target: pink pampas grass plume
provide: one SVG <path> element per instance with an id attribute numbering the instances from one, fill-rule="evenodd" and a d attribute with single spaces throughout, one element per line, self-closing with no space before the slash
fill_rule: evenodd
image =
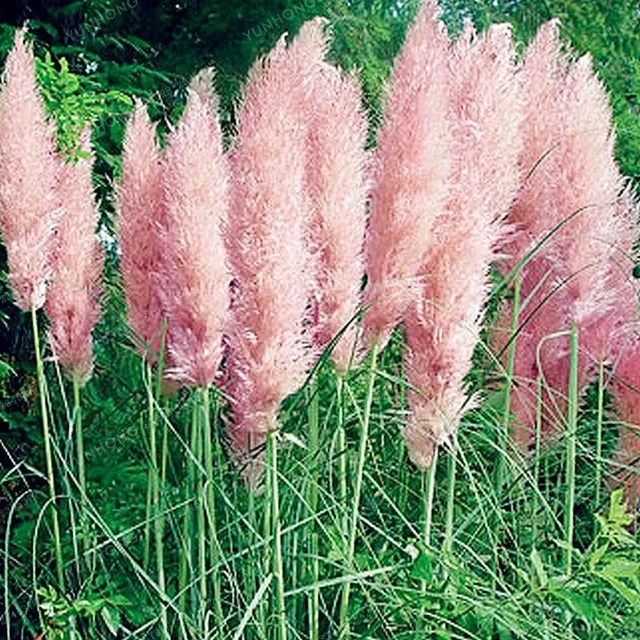
<path id="1" fill-rule="evenodd" d="M 222 135 L 218 119 L 217 101 L 212 93 L 213 70 L 206 70 L 197 75 L 190 86 L 186 109 L 176 129 L 171 133 L 163 161 L 164 191 L 166 206 L 161 238 L 164 250 L 160 279 L 161 298 L 168 318 L 167 340 L 170 365 L 168 375 L 186 384 L 207 388 L 215 381 L 222 357 L 222 332 L 227 319 L 230 277 L 226 262 L 222 231 L 227 218 L 229 177 L 226 159 L 223 154 Z"/>
<path id="2" fill-rule="evenodd" d="M 542 375 L 549 390 L 549 401 L 544 401 L 546 429 L 562 422 L 568 381 L 569 341 L 567 336 L 549 338 L 553 334 L 577 326 L 580 333 L 579 377 L 581 387 L 587 382 L 595 361 L 605 358 L 610 338 L 605 325 L 616 322 L 612 314 L 617 288 L 625 286 L 614 264 L 616 256 L 627 251 L 630 223 L 628 200 L 623 194 L 624 182 L 615 163 L 611 111 L 604 88 L 594 73 L 588 55 L 573 63 L 562 51 L 557 22 L 553 21 L 542 27 L 525 55 L 523 74 L 526 101 L 523 133 L 525 144 L 520 161 L 526 178 L 509 220 L 516 231 L 507 250 L 506 272 L 515 267 L 546 235 L 553 232 L 521 271 L 522 298 L 534 313 L 525 311 L 520 315 L 526 319 L 516 345 L 515 376 L 519 383 L 511 407 L 517 421 L 516 430 L 525 430 L 515 438 L 525 443 L 532 433 L 535 378 Z M 511 311 L 507 306 L 501 325 L 506 328 Z"/>
<path id="3" fill-rule="evenodd" d="M 160 230 L 164 215 L 161 163 L 156 141 L 156 127 L 150 122 L 145 106 L 136 100 L 135 108 L 126 128 L 121 182 L 118 192 L 119 223 L 118 228 L 121 251 L 121 272 L 128 313 L 128 323 L 144 353 L 153 361 L 161 349 L 163 320 L 164 314 L 160 297 L 157 275 L 160 271 L 164 249 L 161 244 Z"/>
<path id="4" fill-rule="evenodd" d="M 80 149 L 84 154 L 89 154 L 89 158 L 80 157 L 76 162 L 69 162 L 61 167 L 60 178 L 57 190 L 62 212 L 56 233 L 53 263 L 53 275 L 50 285 L 45 310 L 51 322 L 50 338 L 53 351 L 59 363 L 69 376 L 84 384 L 91 375 L 93 364 L 92 331 L 100 315 L 100 283 L 103 261 L 103 253 L 95 234 L 99 216 L 93 193 L 92 177 L 93 155 L 90 142 L 90 127 L 82 135 Z"/>
<path id="5" fill-rule="evenodd" d="M 497 257 L 497 247 L 506 234 L 505 219 L 519 184 L 518 157 L 521 147 L 519 130 L 522 118 L 519 80 L 516 74 L 514 45 L 508 25 L 492 26 L 480 40 L 467 28 L 453 49 L 449 60 L 450 88 L 449 117 L 452 129 L 451 197 L 427 245 L 427 256 L 422 270 L 425 285 L 420 301 L 411 307 L 406 320 L 407 358 L 407 378 L 414 389 L 409 394 L 410 420 L 404 431 L 410 457 L 422 470 L 430 464 L 435 447 L 452 438 L 463 411 L 474 405 L 464 390 L 464 379 L 471 369 L 473 351 L 479 340 L 484 308 L 489 291 L 488 274 L 490 265 Z"/>
<path id="6" fill-rule="evenodd" d="M 337 370 L 342 373 L 347 370 L 354 356 L 357 327 L 354 319 L 361 305 L 360 293 L 364 274 L 364 259 L 363 250 L 366 221 L 367 178 L 366 174 L 367 156 L 365 149 L 367 133 L 367 121 L 362 109 L 360 88 L 355 75 L 345 76 L 335 67 L 326 64 L 316 76 L 310 100 L 311 124 L 309 143 L 309 189 L 314 206 L 311 236 L 317 256 L 316 299 L 316 343 L 320 351 L 339 335 L 330 356 Z"/>
<path id="7" fill-rule="evenodd" d="M 232 162 L 232 208 L 226 236 L 233 281 L 232 315 L 229 327 L 229 391 L 232 401 L 234 419 L 229 431 L 233 450 L 241 456 L 262 445 L 268 432 L 276 427 L 278 410 L 282 400 L 300 387 L 310 363 L 308 327 L 313 273 L 307 235 L 311 220 L 311 206 L 305 189 L 306 145 L 308 136 L 307 93 L 327 45 L 321 22 L 315 21 L 306 25 L 287 50 L 282 38 L 272 52 L 251 70 L 238 116 L 238 135 Z"/>
<path id="8" fill-rule="evenodd" d="M 8 280 L 16 303 L 23 311 L 42 307 L 45 301 L 47 282 L 50 276 L 49 256 L 55 223 L 56 211 L 55 193 L 56 173 L 55 141 L 53 129 L 46 120 L 43 102 L 36 84 L 35 59 L 31 48 L 25 42 L 26 30 L 16 30 L 14 45 L 7 58 L 2 78 L 2 89 L 0 97 L 0 227 L 7 252 L 9 272 Z"/>
<path id="9" fill-rule="evenodd" d="M 393 329 L 403 317 L 411 302 L 420 297 L 421 287 L 419 272 L 424 263 L 425 253 L 435 222 L 442 213 L 448 196 L 450 157 L 450 132 L 447 118 L 448 88 L 447 61 L 449 42 L 436 2 L 426 2 L 420 10 L 395 63 L 390 81 L 384 122 L 379 135 L 368 237 L 366 249 L 368 282 L 366 297 L 368 308 L 364 319 L 366 343 L 385 345 Z"/>

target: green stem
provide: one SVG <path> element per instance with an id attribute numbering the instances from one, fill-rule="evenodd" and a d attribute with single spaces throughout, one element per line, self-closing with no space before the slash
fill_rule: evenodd
<path id="1" fill-rule="evenodd" d="M 537 530 L 538 520 L 537 516 L 538 504 L 538 497 L 540 477 L 541 453 L 542 417 L 543 401 L 542 397 L 543 393 L 543 381 L 541 376 L 538 376 L 537 381 L 536 412 L 535 450 L 534 465 L 534 480 L 533 485 L 534 489 L 533 502 L 532 523 L 533 532 L 532 539 L 535 547 L 537 536 Z"/>
<path id="2" fill-rule="evenodd" d="M 346 556 L 346 566 L 349 571 L 353 571 L 356 538 L 365 462 L 368 443 L 368 436 L 375 383 L 378 349 L 378 345 L 374 343 L 370 357 L 368 386 L 362 426 L 360 434 L 359 447 L 351 515 L 348 544 Z M 349 604 L 351 583 L 349 579 L 344 585 L 342 593 L 340 609 L 340 617 L 339 638 L 347 638 L 350 632 L 349 627 Z"/>
<path id="3" fill-rule="evenodd" d="M 315 378 L 310 388 L 311 397 L 309 405 L 309 462 L 310 476 L 308 502 L 310 512 L 312 516 L 316 513 L 318 502 L 318 485 L 319 481 L 318 466 L 319 442 L 319 399 L 316 379 Z M 310 524 L 311 533 L 309 546 L 311 559 L 311 577 L 313 588 L 310 592 L 308 601 L 309 613 L 309 640 L 319 640 L 319 589 L 317 585 L 319 580 L 319 565 L 318 556 L 319 542 L 315 522 L 311 519 Z"/>
<path id="4" fill-rule="evenodd" d="M 213 437 L 211 425 L 211 417 L 210 394 L 209 389 L 202 389 L 203 430 L 204 446 L 204 458 L 206 478 L 206 501 L 210 533 L 209 538 L 209 556 L 211 568 L 213 590 L 214 608 L 216 616 L 216 623 L 221 633 L 224 619 L 223 615 L 221 593 L 221 584 L 219 567 L 221 551 L 217 533 L 217 527 L 215 505 L 215 497 L 213 451 Z"/>
<path id="5" fill-rule="evenodd" d="M 424 475 L 424 512 L 425 516 L 423 541 L 426 548 L 429 548 L 431 544 L 431 536 L 433 517 L 433 512 L 435 488 L 435 482 L 437 467 L 439 448 L 435 447 L 432 461 L 430 467 Z"/>
<path id="6" fill-rule="evenodd" d="M 600 360 L 598 370 L 598 386 L 597 409 L 596 442 L 595 486 L 595 513 L 599 512 L 601 500 L 602 476 L 602 459 L 603 437 L 604 401 L 604 362 Z"/>
<path id="7" fill-rule="evenodd" d="M 81 495 L 80 500 L 81 511 L 80 516 L 80 521 L 82 536 L 82 546 L 85 556 L 86 556 L 89 546 L 89 535 L 86 518 L 87 498 L 86 475 L 85 470 L 83 425 L 81 405 L 81 387 L 79 378 L 74 375 L 72 380 L 74 405 L 73 416 L 73 420 L 76 439 L 76 452 L 78 481 L 80 488 Z M 84 558 L 89 564 L 89 557 Z"/>
<path id="8" fill-rule="evenodd" d="M 50 498 L 53 510 L 53 528 L 57 576 L 60 589 L 64 591 L 64 576 L 61 538 L 57 505 L 55 480 L 51 444 L 51 438 L 48 413 L 45 393 L 46 385 L 43 362 L 41 354 L 36 309 L 31 307 L 31 321 L 32 325 L 37 374 L 39 402 L 41 411 L 41 417 L 45 454 L 45 459 L 47 478 Z"/>
<path id="9" fill-rule="evenodd" d="M 517 277 L 514 284 L 514 293 L 510 332 L 511 342 L 509 346 L 507 358 L 505 400 L 502 428 L 500 432 L 496 469 L 495 482 L 496 498 L 500 500 L 504 483 L 505 463 L 509 439 L 511 396 L 513 385 L 513 377 L 515 364 L 516 350 L 516 336 L 518 328 L 520 309 L 521 285 L 521 279 Z"/>
<path id="10" fill-rule="evenodd" d="M 268 436 L 268 451 L 271 480 L 270 484 L 273 537 L 273 561 L 272 570 L 276 586 L 276 596 L 279 640 L 287 640 L 287 625 L 285 604 L 284 569 L 282 550 L 282 530 L 280 517 L 279 491 L 277 445 L 278 432 L 274 430 Z"/>
<path id="11" fill-rule="evenodd" d="M 164 567 L 163 526 L 160 517 L 161 510 L 160 499 L 160 478 L 156 434 L 156 420 L 155 401 L 152 382 L 153 376 L 151 365 L 147 364 L 147 392 L 151 466 L 149 478 L 151 489 L 151 507 L 148 515 L 153 521 L 156 567 L 159 589 L 164 595 L 166 588 L 166 583 Z M 164 638 L 169 638 L 166 606 L 162 605 L 161 614 L 161 621 Z"/>
<path id="12" fill-rule="evenodd" d="M 433 517 L 433 512 L 435 489 L 435 484 L 439 449 L 436 445 L 434 449 L 433 459 L 429 468 L 423 475 L 424 522 L 423 541 L 426 553 L 431 548 L 431 540 Z M 427 585 L 426 581 L 422 581 L 421 588 L 421 592 L 424 603 L 427 593 Z M 423 615 L 421 616 L 422 626 L 421 631 L 425 631 L 424 622 L 426 610 L 426 604 L 422 608 Z"/>
<path id="13" fill-rule="evenodd" d="M 192 548 L 193 534 L 192 530 L 193 520 L 193 508 L 190 502 L 193 497 L 195 488 L 195 473 L 194 456 L 196 452 L 198 429 L 197 411 L 194 409 L 192 416 L 190 437 L 189 454 L 187 457 L 186 467 L 185 505 L 183 517 L 182 548 L 179 565 L 179 610 L 184 613 L 185 609 L 187 591 L 188 573 L 189 568 L 192 564 Z"/>
<path id="14" fill-rule="evenodd" d="M 451 556 L 453 552 L 453 536 L 454 516 L 455 498 L 457 458 L 457 445 L 454 438 L 451 450 L 449 454 L 447 469 L 447 485 L 448 489 L 447 500 L 446 518 L 445 533 L 443 545 L 443 551 L 446 555 Z"/>
<path id="15" fill-rule="evenodd" d="M 342 512 L 341 522 L 342 524 L 342 534 L 346 542 L 348 531 L 348 463 L 347 450 L 346 427 L 344 417 L 344 385 L 345 381 L 344 374 L 338 372 L 336 380 L 337 406 L 338 414 L 338 434 L 339 468 L 338 472 L 339 476 L 339 499 Z"/>
<path id="16" fill-rule="evenodd" d="M 570 332 L 570 349 L 568 401 L 567 411 L 568 415 L 568 430 L 566 436 L 566 475 L 565 480 L 566 490 L 564 515 L 565 555 L 565 566 L 567 577 L 572 575 L 572 554 L 574 531 L 575 483 L 577 431 L 578 401 L 578 332 L 577 327 L 573 325 Z"/>
<path id="17" fill-rule="evenodd" d="M 201 618 L 201 630 L 204 630 L 204 623 L 208 597 L 207 576 L 206 542 L 207 536 L 207 524 L 205 516 L 205 506 L 206 478 L 199 475 L 197 481 L 197 510 L 196 514 L 197 526 L 197 540 L 199 577 L 200 605 L 199 610 Z M 202 407 L 197 402 L 193 404 L 196 415 L 196 424 L 197 434 L 195 455 L 199 463 L 203 464 L 203 421 L 200 420 Z"/>

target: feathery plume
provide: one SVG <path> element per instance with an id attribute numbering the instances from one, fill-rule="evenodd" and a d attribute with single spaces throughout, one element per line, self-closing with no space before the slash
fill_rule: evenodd
<path id="1" fill-rule="evenodd" d="M 547 235 L 551 234 L 521 270 L 521 292 L 527 308 L 520 316 L 526 320 L 517 339 L 514 375 L 518 383 L 511 408 L 516 418 L 516 439 L 525 443 L 531 438 L 535 400 L 535 379 L 542 374 L 546 388 L 544 405 L 546 430 L 550 429 L 564 411 L 569 373 L 569 339 L 567 335 L 554 335 L 576 324 L 580 334 L 579 377 L 581 387 L 587 382 L 594 360 L 605 358 L 610 336 L 604 325 L 617 322 L 612 315 L 618 287 L 624 286 L 624 279 L 617 274 L 616 257 L 627 249 L 630 224 L 629 198 L 623 196 L 624 182 L 615 163 L 611 113 L 605 89 L 593 71 L 589 55 L 573 62 L 562 50 L 557 21 L 543 25 L 526 53 L 523 68 L 525 101 L 524 148 L 520 161 L 525 181 L 509 219 L 515 231 L 507 249 L 506 272 L 516 267 Z M 507 304 L 497 332 L 496 344 L 504 339 L 511 312 Z"/>
<path id="2" fill-rule="evenodd" d="M 170 366 L 168 375 L 184 383 L 206 388 L 215 381 L 222 357 L 222 332 L 227 319 L 230 277 L 226 262 L 222 231 L 227 218 L 229 177 L 227 163 L 223 153 L 222 136 L 218 119 L 217 101 L 212 93 L 213 72 L 210 68 L 197 75 L 190 85 L 186 109 L 179 124 L 170 136 L 163 162 L 164 190 L 166 206 L 161 235 L 164 251 L 159 280 L 162 302 L 168 318 L 167 340 Z"/>
<path id="3" fill-rule="evenodd" d="M 46 286 L 51 274 L 49 260 L 52 240 L 57 215 L 55 197 L 56 173 L 57 166 L 53 128 L 46 120 L 43 102 L 36 83 L 35 59 L 31 47 L 25 42 L 26 30 L 19 28 L 16 32 L 14 45 L 7 58 L 3 74 L 0 106 L 0 227 L 7 252 L 9 272 L 8 280 L 14 295 L 15 303 L 23 310 L 37 309 L 43 306 L 46 298 Z"/>
<path id="4" fill-rule="evenodd" d="M 161 163 L 156 141 L 156 127 L 150 122 L 145 106 L 136 100 L 135 108 L 126 128 L 121 182 L 118 193 L 119 222 L 118 227 L 121 251 L 121 271 L 130 327 L 140 342 L 141 350 L 152 360 L 160 352 L 164 312 L 162 307 L 156 275 L 160 272 L 164 248 L 161 244 L 160 231 L 164 216 Z"/>
<path id="5" fill-rule="evenodd" d="M 308 176 L 310 193 L 314 207 L 311 236 L 318 263 L 316 281 L 316 344 L 320 351 L 339 335 L 339 339 L 333 348 L 331 357 L 338 371 L 346 371 L 352 359 L 357 332 L 357 327 L 353 320 L 361 304 L 360 292 L 364 275 L 364 259 L 363 250 L 366 220 L 367 177 L 366 173 L 367 159 L 365 148 L 367 132 L 367 121 L 362 109 L 360 86 L 355 75 L 344 76 L 339 69 L 327 64 L 316 75 L 310 100 L 311 124 L 309 143 Z"/>
<path id="6" fill-rule="evenodd" d="M 61 168 L 57 192 L 62 212 L 56 233 L 53 257 L 53 273 L 45 308 L 51 323 L 50 338 L 53 351 L 59 363 L 69 376 L 84 384 L 91 375 L 93 364 L 92 331 L 100 315 L 100 284 L 103 261 L 103 253 L 95 234 L 99 213 L 94 198 L 92 179 L 93 153 L 90 141 L 91 130 L 88 125 L 81 136 L 80 149 L 83 154 L 88 154 L 89 158 L 80 157 L 77 161 L 64 164 Z"/>
<path id="7" fill-rule="evenodd" d="M 426 246 L 437 218 L 442 214 L 447 199 L 450 158 L 449 147 L 450 132 L 447 117 L 447 60 L 449 41 L 435 1 L 428 1 L 421 8 L 409 32 L 403 48 L 395 62 L 390 82 L 384 122 L 378 138 L 378 147 L 375 159 L 375 174 L 366 250 L 368 283 L 365 299 L 369 307 L 364 319 L 365 339 L 368 344 L 375 342 L 382 348 L 412 301 L 420 296 L 421 285 L 418 273 L 424 263 Z"/>
<path id="8" fill-rule="evenodd" d="M 232 157 L 232 207 L 226 238 L 233 280 L 232 313 L 229 329 L 229 393 L 232 399 L 234 418 L 230 431 L 231 447 L 241 456 L 264 443 L 267 433 L 276 426 L 277 413 L 282 400 L 301 386 L 310 362 L 307 331 L 312 269 L 307 237 L 311 219 L 311 207 L 305 188 L 307 125 L 306 101 L 313 75 L 323 59 L 327 44 L 320 20 L 306 24 L 287 50 L 282 38 L 266 59 L 257 63 L 250 72 L 238 118 L 238 138 Z"/>
<path id="9" fill-rule="evenodd" d="M 470 371 L 473 352 L 479 338 L 484 307 L 489 290 L 488 271 L 506 231 L 504 221 L 519 184 L 517 161 L 521 146 L 519 131 L 522 115 L 519 84 L 515 64 L 515 50 L 508 25 L 496 25 L 478 40 L 470 29 L 466 30 L 453 48 L 449 62 L 450 86 L 450 119 L 453 137 L 452 144 L 451 197 L 428 243 L 427 256 L 422 270 L 425 284 L 420 301 L 411 308 L 406 319 L 407 357 L 407 374 L 410 384 L 417 390 L 409 392 L 410 420 L 405 429 L 409 455 L 417 466 L 424 469 L 430 464 L 434 448 L 451 437 L 457 427 L 462 410 L 472 406 L 464 390 L 464 378 Z"/>

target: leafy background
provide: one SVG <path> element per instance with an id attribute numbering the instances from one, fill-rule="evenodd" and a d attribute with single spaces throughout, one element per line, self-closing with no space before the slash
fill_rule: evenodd
<path id="1" fill-rule="evenodd" d="M 203 66 L 214 65 L 225 133 L 233 136 L 233 110 L 251 62 L 269 50 L 284 31 L 294 34 L 304 21 L 319 14 L 328 18 L 333 34 L 331 58 L 345 67 L 359 70 L 373 134 L 381 118 L 385 80 L 417 5 L 417 0 L 171 0 L 4 1 L 0 9 L 0 59 L 11 47 L 15 27 L 27 23 L 38 57 L 38 72 L 48 111 L 58 120 L 58 146 L 69 154 L 86 121 L 92 123 L 97 159 L 94 177 L 102 211 L 101 233 L 108 248 L 104 317 L 97 332 L 97 375 L 86 391 L 88 479 L 115 532 L 144 517 L 139 497 L 146 491 L 145 449 L 133 418 L 145 394 L 138 383 L 140 364 L 129 348 L 123 321 L 123 304 L 117 276 L 117 255 L 112 242 L 114 226 L 114 185 L 118 178 L 124 124 L 136 95 L 148 103 L 163 132 L 179 116 L 188 79 Z M 611 96 L 618 138 L 617 156 L 624 173 L 637 183 L 640 177 L 640 12 L 636 0 L 492 0 L 441 0 L 445 19 L 454 33 L 470 18 L 481 30 L 492 22 L 511 21 L 517 40 L 524 46 L 541 23 L 555 16 L 561 19 L 566 40 L 580 53 L 590 51 Z M 41 469 L 41 438 L 35 414 L 35 375 L 28 321 L 17 312 L 4 281 L 0 286 L 0 464 L 9 469 L 12 459 L 27 458 Z M 488 600 L 475 612 L 467 605 L 478 575 L 467 565 L 439 567 L 430 556 L 421 555 L 411 570 L 410 577 L 456 591 L 461 599 L 435 603 L 441 617 L 456 619 L 482 637 L 481 628 L 515 625 L 520 611 L 514 599 L 503 602 L 502 618 L 490 609 L 495 601 Z M 555 591 L 542 559 L 534 557 L 535 574 L 530 598 L 543 618 L 559 601 L 594 624 L 597 617 L 615 619 L 615 607 L 601 608 L 585 596 L 595 583 L 570 591 Z M 619 505 L 613 504 L 599 538 L 591 542 L 593 504 L 587 491 L 576 507 L 585 514 L 578 533 L 585 539 L 585 564 L 597 575 L 604 554 L 630 544 L 623 531 L 626 521 Z M 375 463 L 384 469 L 393 467 L 399 451 L 388 444 L 396 439 L 398 416 L 392 416 L 386 430 L 377 435 L 380 454 Z M 28 558 L 34 519 L 41 505 L 26 503 L 13 535 Z M 388 539 L 406 540 L 408 522 L 391 520 L 377 563 L 394 555 Z M 393 475 L 401 493 L 392 497 L 406 505 L 421 489 L 407 479 L 406 466 Z M 0 526 L 19 490 L 19 482 L 0 483 Z M 398 388 L 384 384 L 376 401 L 378 414 L 397 404 Z M 383 365 L 390 374 L 397 373 L 400 347 L 397 343 L 386 355 Z M 588 444 L 593 415 L 583 416 L 584 441 Z M 42 478 L 34 473 L 29 479 L 34 489 L 44 484 Z M 173 410 L 178 416 L 186 399 L 180 395 Z M 639 628 L 628 622 L 625 631 L 632 638 Z M 482 445 L 484 435 L 474 433 L 472 419 L 469 432 Z M 133 578 L 121 590 L 136 589 Z M 45 598 L 55 608 L 56 593 Z M 293 404 L 287 410 L 294 416 L 300 409 Z M 392 499 L 383 492 L 380 500 Z"/>

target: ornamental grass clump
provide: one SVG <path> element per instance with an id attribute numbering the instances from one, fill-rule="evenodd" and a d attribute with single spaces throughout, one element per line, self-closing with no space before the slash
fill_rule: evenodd
<path id="1" fill-rule="evenodd" d="M 457 428 L 462 412 L 474 405 L 464 389 L 464 380 L 471 368 L 473 351 L 479 339 L 485 304 L 489 293 L 488 271 L 507 232 L 505 220 L 519 183 L 517 160 L 521 149 L 520 130 L 522 115 L 519 78 L 516 73 L 515 50 L 508 25 L 493 26 L 480 38 L 468 27 L 451 49 L 448 59 L 448 123 L 451 133 L 449 153 L 452 160 L 447 178 L 449 197 L 445 209 L 431 233 L 424 241 L 426 255 L 420 271 L 422 285 L 419 298 L 411 307 L 405 319 L 407 347 L 406 364 L 407 378 L 411 386 L 409 394 L 410 419 L 404 431 L 410 457 L 422 469 L 430 465 L 435 447 L 448 441 Z"/>

